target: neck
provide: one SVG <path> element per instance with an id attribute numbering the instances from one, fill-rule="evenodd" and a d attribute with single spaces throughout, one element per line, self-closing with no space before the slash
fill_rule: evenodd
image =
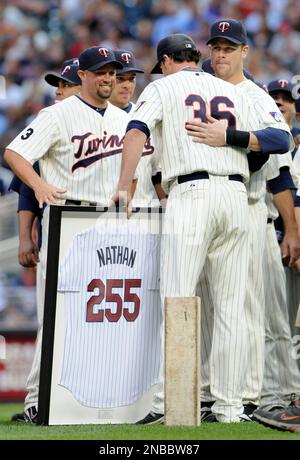
<path id="1" fill-rule="evenodd" d="M 198 67 L 196 63 L 194 62 L 185 62 L 181 63 L 178 63 L 177 71 L 178 69 L 178 71 L 186 69 L 197 69 Z"/>
<path id="2" fill-rule="evenodd" d="M 82 91 L 79 94 L 78 92 L 78 96 L 86 102 L 94 107 L 99 108 L 106 108 L 108 103 L 106 99 L 97 99 Z"/>
<path id="3" fill-rule="evenodd" d="M 247 80 L 242 71 L 241 73 L 235 74 L 228 78 L 226 81 L 235 85 L 236 85 L 242 82 L 243 81 Z"/>
<path id="4" fill-rule="evenodd" d="M 186 61 L 181 63 L 175 62 L 173 61 L 169 67 L 163 71 L 164 76 L 167 76 L 178 72 L 184 69 L 189 69 L 193 70 L 194 69 L 198 69 L 198 67 L 196 63 L 194 62 L 188 62 Z"/>

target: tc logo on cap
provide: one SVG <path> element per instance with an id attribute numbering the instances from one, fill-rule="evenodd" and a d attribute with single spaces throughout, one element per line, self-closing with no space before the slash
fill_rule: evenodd
<path id="1" fill-rule="evenodd" d="M 231 25 L 227 22 L 220 22 L 218 26 L 219 30 L 222 32 L 224 32 L 228 30 L 230 26 Z"/>
<path id="2" fill-rule="evenodd" d="M 71 68 L 68 64 L 67 66 L 65 66 L 61 73 L 61 75 L 63 75 L 67 72 L 71 70 Z"/>
<path id="3" fill-rule="evenodd" d="M 79 65 L 79 59 L 74 59 L 73 62 L 74 65 Z"/>
<path id="4" fill-rule="evenodd" d="M 98 51 L 100 55 L 105 57 L 106 58 L 108 57 L 110 53 L 108 49 L 106 48 L 99 48 Z"/>
<path id="5" fill-rule="evenodd" d="M 286 80 L 280 79 L 282 80 L 278 80 L 279 85 L 283 88 L 287 86 L 288 86 L 288 81 Z"/>
<path id="6" fill-rule="evenodd" d="M 127 52 L 121 54 L 121 59 L 127 63 L 128 65 L 131 60 L 132 62 L 132 57 L 130 53 L 125 53 Z"/>

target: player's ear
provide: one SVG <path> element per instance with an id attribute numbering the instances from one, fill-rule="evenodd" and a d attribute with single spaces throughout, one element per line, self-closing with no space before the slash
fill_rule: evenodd
<path id="1" fill-rule="evenodd" d="M 81 80 L 82 82 L 85 78 L 85 71 L 81 70 L 79 70 L 78 69 L 77 74 Z"/>
<path id="2" fill-rule="evenodd" d="M 246 58 L 247 55 L 249 50 L 249 46 L 247 45 L 242 45 L 242 55 L 243 59 Z"/>

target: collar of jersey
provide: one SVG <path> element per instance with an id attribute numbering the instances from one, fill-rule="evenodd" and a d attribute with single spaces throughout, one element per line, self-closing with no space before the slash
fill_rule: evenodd
<path id="1" fill-rule="evenodd" d="M 188 67 L 185 67 L 179 70 L 182 71 L 198 72 L 203 72 L 203 70 L 199 67 L 192 67 L 186 66 Z"/>
<path id="2" fill-rule="evenodd" d="M 87 105 L 91 108 L 93 109 L 102 116 L 104 116 L 105 112 L 107 108 L 108 107 L 104 108 L 101 108 L 94 106 L 90 104 L 79 96 L 77 95 L 75 96 L 81 101 Z"/>
<path id="3" fill-rule="evenodd" d="M 123 109 L 126 113 L 130 113 L 132 107 L 132 103 L 130 101 L 129 104 L 126 108 L 123 108 Z"/>

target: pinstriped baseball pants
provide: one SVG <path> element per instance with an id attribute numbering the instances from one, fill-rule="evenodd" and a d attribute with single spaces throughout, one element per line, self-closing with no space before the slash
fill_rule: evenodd
<path id="1" fill-rule="evenodd" d="M 169 196 L 166 210 L 162 243 L 161 268 L 161 280 L 162 300 L 166 297 L 185 297 L 197 295 L 197 286 L 204 266 L 206 267 L 212 301 L 214 317 L 212 335 L 212 343 L 209 362 L 211 381 L 211 392 L 216 402 L 212 408 L 219 421 L 230 422 L 239 421 L 239 415 L 243 412 L 242 397 L 243 380 L 245 373 L 244 368 L 247 354 L 245 313 L 244 306 L 248 265 L 248 205 L 246 188 L 241 182 L 229 181 L 227 177 L 211 176 L 209 179 L 188 182 L 178 185 L 174 185 Z M 157 413 L 163 413 L 163 391 L 155 395 L 153 409 Z M 161 370 L 161 382 L 163 376 Z"/>

